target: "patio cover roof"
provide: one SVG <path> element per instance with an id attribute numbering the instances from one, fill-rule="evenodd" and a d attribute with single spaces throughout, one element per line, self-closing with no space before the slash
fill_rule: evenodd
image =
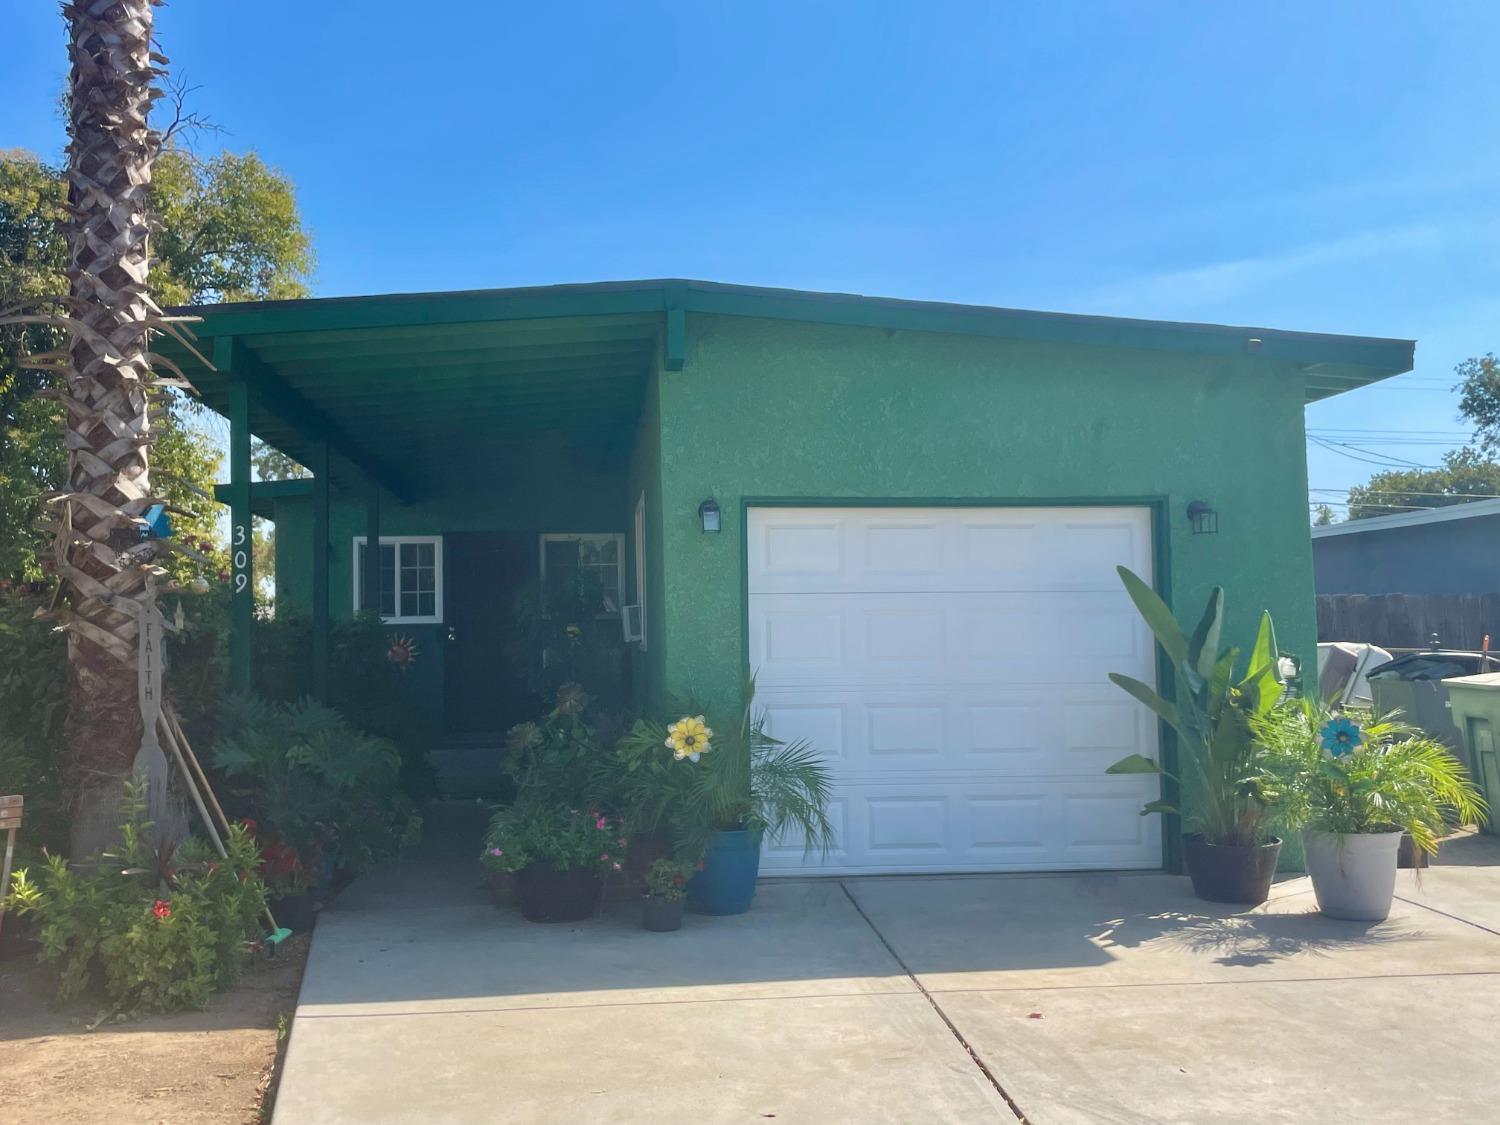
<path id="1" fill-rule="evenodd" d="M 1302 369 L 1309 402 L 1412 369 L 1412 341 L 1065 314 L 676 280 L 652 280 L 506 289 L 204 305 L 172 310 L 196 318 L 197 347 L 222 370 L 208 369 L 173 340 L 160 341 L 158 350 L 179 364 L 212 408 L 228 414 L 232 371 L 249 383 L 249 426 L 256 435 L 306 464 L 326 442 L 333 480 L 357 486 L 372 481 L 407 500 L 461 474 L 482 471 L 501 449 L 523 458 L 540 447 L 566 443 L 580 455 L 620 453 L 628 446 L 649 369 L 659 353 L 668 371 L 683 368 L 687 353 L 687 313 L 720 314 L 1218 356 L 1256 356 Z"/>

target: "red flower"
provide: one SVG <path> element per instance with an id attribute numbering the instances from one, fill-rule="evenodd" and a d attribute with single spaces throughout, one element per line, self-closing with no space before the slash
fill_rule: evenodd
<path id="1" fill-rule="evenodd" d="M 171 916 L 171 909 L 170 904 L 166 901 L 157 899 L 152 908 L 153 915 L 158 919 L 165 919 Z"/>
<path id="2" fill-rule="evenodd" d="M 242 824 L 248 834 L 254 837 L 258 828 L 257 822 L 253 819 L 248 817 L 243 819 Z"/>

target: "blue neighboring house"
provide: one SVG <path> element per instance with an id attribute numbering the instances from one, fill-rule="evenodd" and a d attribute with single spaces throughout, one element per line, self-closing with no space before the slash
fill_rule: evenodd
<path id="1" fill-rule="evenodd" d="M 1356 520 L 1312 529 L 1316 592 L 1320 595 L 1363 594 L 1454 595 L 1500 593 L 1500 499 L 1469 502 L 1435 509 Z"/>

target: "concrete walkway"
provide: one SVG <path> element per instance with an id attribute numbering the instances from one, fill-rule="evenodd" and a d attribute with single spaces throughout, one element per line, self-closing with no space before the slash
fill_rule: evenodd
<path id="1" fill-rule="evenodd" d="M 690 918 L 678 934 L 646 934 L 627 905 L 578 926 L 535 926 L 491 905 L 475 890 L 470 855 L 478 830 L 441 833 L 466 846 L 430 849 L 383 878 L 354 886 L 319 922 L 276 1104 L 276 1125 L 322 1122 L 1016 1122 L 1339 1122 L 1493 1122 L 1500 1095 L 1500 850 L 1493 838 L 1457 842 L 1418 887 L 1403 873 L 1396 913 L 1377 927 L 1335 922 L 1316 915 L 1306 880 L 1284 882 L 1266 908 L 1240 914 L 1193 900 L 1183 878 L 1162 875 L 1016 876 L 763 882 L 752 912 L 733 919 Z"/>

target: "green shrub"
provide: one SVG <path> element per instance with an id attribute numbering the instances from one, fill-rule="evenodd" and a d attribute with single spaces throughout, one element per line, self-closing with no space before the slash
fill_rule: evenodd
<path id="1" fill-rule="evenodd" d="M 524 800 L 497 813 L 491 820 L 480 862 L 488 869 L 497 872 L 515 872 L 533 864 L 549 864 L 558 871 L 586 869 L 605 877 L 621 870 L 628 847 L 628 840 L 618 820 L 595 809 L 586 810 L 541 802 Z"/>
<path id="2" fill-rule="evenodd" d="M 26 799 L 24 827 L 17 840 L 23 856 L 29 858 L 44 849 L 66 850 L 69 828 L 63 800 L 62 757 L 63 731 L 67 713 L 66 640 L 52 622 L 36 619 L 35 612 L 46 605 L 45 597 L 27 592 L 0 591 L 0 794 L 22 794 Z"/>
<path id="3" fill-rule="evenodd" d="M 701 861 L 695 863 L 681 860 L 659 859 L 647 870 L 644 881 L 646 892 L 652 897 L 670 901 L 682 900 L 686 895 L 688 883 L 697 870 L 701 870 L 704 865 Z"/>
<path id="4" fill-rule="evenodd" d="M 133 787 L 127 799 L 129 818 L 122 828 L 122 845 L 75 871 L 59 856 L 51 856 L 33 879 L 27 869 L 16 873 L 10 903 L 22 914 L 38 919 L 42 959 L 58 966 L 60 999 L 75 999 L 91 989 L 99 990 L 115 1011 L 165 1011 L 204 1006 L 212 993 L 236 982 L 259 928 L 258 917 L 265 904 L 265 887 L 255 872 L 259 850 L 242 825 L 233 826 L 225 842 L 229 858 L 221 859 L 200 840 L 189 839 L 174 847 L 153 843 L 150 823 L 144 820 L 141 789 Z"/>
<path id="5" fill-rule="evenodd" d="M 309 701 L 284 706 L 249 697 L 233 697 L 225 703 L 221 737 L 210 747 L 209 759 L 229 779 L 231 796 L 256 819 L 269 842 L 289 845 L 307 868 L 361 873 L 393 858 L 421 829 L 400 783 L 400 755 L 391 741 L 362 733 L 331 708 Z"/>
<path id="6" fill-rule="evenodd" d="M 334 623 L 330 630 L 328 706 L 354 719 L 360 729 L 394 744 L 401 754 L 403 788 L 414 797 L 430 796 L 436 789 L 425 758 L 434 736 L 412 689 L 412 673 L 388 659 L 393 637 L 399 632 L 381 622 L 375 614 L 362 614 L 351 621 Z M 287 615 L 256 622 L 253 637 L 253 685 L 255 694 L 274 703 L 290 705 L 308 696 L 312 679 L 312 623 L 305 616 Z"/>

